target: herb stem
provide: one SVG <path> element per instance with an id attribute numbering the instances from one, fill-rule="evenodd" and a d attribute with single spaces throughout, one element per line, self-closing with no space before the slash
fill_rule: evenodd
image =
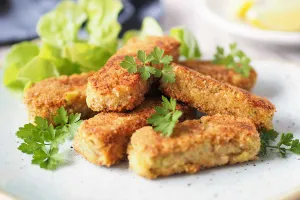
<path id="1" fill-rule="evenodd" d="M 279 146 L 275 146 L 267 145 L 266 147 L 277 149 L 281 149 L 280 148 Z"/>

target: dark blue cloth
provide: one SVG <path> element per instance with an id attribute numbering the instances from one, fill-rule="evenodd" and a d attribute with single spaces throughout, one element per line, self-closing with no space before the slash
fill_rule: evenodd
<path id="1" fill-rule="evenodd" d="M 52 9 L 61 0 L 0 0 L 0 45 L 12 43 L 35 38 L 37 37 L 36 28 L 36 24 L 40 16 Z M 142 19 L 146 16 L 151 16 L 157 19 L 161 16 L 162 12 L 161 4 L 159 0 L 123 0 L 124 8 L 119 17 L 119 20 L 122 25 L 122 30 L 121 35 L 125 31 L 129 29 L 139 29 Z"/>

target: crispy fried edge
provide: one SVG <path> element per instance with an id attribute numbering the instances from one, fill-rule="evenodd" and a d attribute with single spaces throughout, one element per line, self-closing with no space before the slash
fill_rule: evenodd
<path id="1" fill-rule="evenodd" d="M 131 135 L 138 129 L 143 127 L 147 125 L 147 120 L 151 115 L 155 113 L 154 107 L 161 104 L 161 99 L 156 99 L 150 98 L 133 111 L 129 113 L 100 113 L 92 118 L 83 122 L 80 126 L 77 133 L 74 138 L 74 143 L 73 145 L 75 150 L 89 161 L 97 165 L 103 165 L 109 167 L 114 164 L 118 163 L 123 160 L 126 156 L 126 151 Z M 118 120 L 119 115 L 122 119 L 122 122 L 126 117 L 130 120 L 122 123 L 126 123 L 116 129 L 114 127 L 106 132 L 100 132 L 101 130 L 97 130 L 97 126 L 101 125 L 100 119 L 106 122 L 108 118 L 109 119 L 114 120 Z M 182 110 L 184 114 L 180 120 L 191 119 L 195 118 L 196 114 L 194 109 L 182 104 L 177 104 L 177 109 Z M 80 146 L 84 146 L 89 150 L 93 151 L 93 156 L 90 157 L 86 155 L 86 151 L 84 151 Z M 90 149 L 94 148 L 96 144 L 101 147 L 94 151 Z M 99 124 L 95 123 L 99 122 Z"/>
<path id="2" fill-rule="evenodd" d="M 144 81 L 139 74 L 131 74 L 126 70 L 119 66 L 120 63 L 126 55 L 136 57 L 137 50 L 144 50 L 148 54 L 157 46 L 164 49 L 166 55 L 172 55 L 174 60 L 177 60 L 179 53 L 179 42 L 171 37 L 164 36 L 160 37 L 150 36 L 143 39 L 133 39 L 126 44 L 123 48 L 119 49 L 117 53 L 109 59 L 105 66 L 95 74 L 88 79 L 87 99 L 87 103 L 90 108 L 95 111 L 112 111 L 119 112 L 131 110 L 142 103 L 144 99 L 144 96 L 148 91 L 153 80 Z M 109 83 L 106 79 L 110 79 Z"/>
<path id="3" fill-rule="evenodd" d="M 188 104 L 189 105 L 196 108 L 201 112 L 203 112 L 209 115 L 219 114 L 228 114 L 248 118 L 256 125 L 259 130 L 261 128 L 272 129 L 272 120 L 274 113 L 276 110 L 275 106 L 266 98 L 259 97 L 249 92 L 228 84 L 220 82 L 202 74 L 178 64 L 172 64 L 176 79 L 175 83 L 165 83 L 160 80 L 160 87 L 162 92 L 166 95 Z M 232 106 L 229 106 L 227 99 L 230 99 Z M 208 98 L 208 95 L 214 95 L 214 97 Z M 204 90 L 206 94 L 203 94 Z"/>
<path id="4" fill-rule="evenodd" d="M 229 69 L 221 65 L 217 65 L 212 63 L 212 61 L 189 60 L 188 60 L 187 61 L 179 62 L 179 64 L 185 66 L 205 75 L 208 75 L 217 80 L 223 82 L 228 83 L 237 87 L 250 91 L 255 85 L 257 79 L 257 75 L 256 71 L 252 68 L 248 77 L 245 77 L 231 69 Z"/>
<path id="5" fill-rule="evenodd" d="M 152 127 L 144 127 L 136 131 L 133 135 L 130 143 L 128 147 L 128 156 L 130 168 L 135 171 L 140 175 L 150 179 L 156 178 L 159 176 L 168 176 L 173 174 L 186 172 L 189 173 L 195 173 L 205 168 L 209 168 L 229 164 L 234 164 L 255 159 L 260 149 L 260 140 L 259 135 L 253 123 L 246 118 L 238 118 L 231 116 L 226 116 L 216 115 L 203 117 L 199 120 L 191 120 L 185 121 L 176 125 L 172 138 L 164 137 L 154 131 Z M 232 148 L 231 144 L 235 147 L 243 149 L 237 154 L 228 153 L 223 155 L 216 155 L 214 164 L 211 160 L 207 161 L 203 160 L 199 163 L 191 163 L 190 161 L 183 166 L 175 164 L 177 160 L 186 159 L 187 154 L 193 152 L 197 152 L 199 145 L 209 142 L 214 149 L 210 153 L 224 152 L 224 148 L 228 145 L 227 148 Z M 164 160 L 175 161 L 168 164 L 172 167 L 157 167 L 156 164 L 165 165 Z M 228 158 L 222 157 L 226 155 Z M 182 153 L 186 154 L 183 157 Z"/>
<path id="6" fill-rule="evenodd" d="M 36 115 L 47 119 L 51 122 L 53 122 L 53 115 L 55 115 L 57 110 L 58 109 L 63 106 L 69 114 L 72 113 L 81 113 L 83 119 L 91 117 L 97 114 L 90 109 L 89 109 L 86 103 L 86 94 L 85 94 L 87 79 L 95 72 L 88 72 L 90 73 L 75 74 L 70 76 L 66 76 L 54 77 L 46 79 L 34 84 L 28 89 L 24 92 L 24 103 L 28 110 L 29 114 L 29 118 L 32 122 Z M 65 96 L 69 93 L 70 94 L 74 91 L 74 97 L 68 101 Z M 54 88 L 52 87 L 57 85 L 62 87 L 56 87 Z M 53 94 L 57 94 L 56 96 Z"/>

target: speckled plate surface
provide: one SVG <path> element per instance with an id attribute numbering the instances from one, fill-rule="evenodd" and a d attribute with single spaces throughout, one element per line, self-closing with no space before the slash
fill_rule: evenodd
<path id="1" fill-rule="evenodd" d="M 54 172 L 42 170 L 36 166 L 30 164 L 30 157 L 17 151 L 18 143 L 15 133 L 20 126 L 27 122 L 26 112 L 21 100 L 10 94 L 4 87 L 0 85 L 0 189 L 20 199 L 29 200 L 74 200 L 99 199 L 145 200 L 186 199 L 190 200 L 197 199 L 241 199 L 245 200 L 262 199 L 278 199 L 288 194 L 296 193 L 300 185 L 300 156 L 290 155 L 286 160 L 274 156 L 243 164 L 206 170 L 193 175 L 179 175 L 150 181 L 140 177 L 127 169 L 127 162 L 110 168 L 95 166 L 83 159 L 71 149 L 70 163 Z M 257 61 L 253 64 L 259 75 L 257 84 L 253 92 L 259 95 L 268 97 L 278 108 L 274 120 L 275 129 L 279 131 L 291 131 L 300 139 L 300 66 L 291 65 L 282 63 Z M 71 144 L 67 144 L 66 148 L 70 148 Z"/>

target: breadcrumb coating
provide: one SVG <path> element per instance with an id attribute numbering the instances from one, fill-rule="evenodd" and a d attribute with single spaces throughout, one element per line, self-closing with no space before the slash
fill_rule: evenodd
<path id="1" fill-rule="evenodd" d="M 97 165 L 104 165 L 108 167 L 121 161 L 126 158 L 126 150 L 131 136 L 134 131 L 147 125 L 147 120 L 151 115 L 155 113 L 154 107 L 161 105 L 161 100 L 158 98 L 153 99 L 149 98 L 142 103 L 138 108 L 129 113 L 100 113 L 95 116 L 94 117 L 84 121 L 80 126 L 74 140 L 74 149 L 89 161 Z M 184 111 L 184 117 L 181 119 L 192 118 L 195 116 L 195 111 L 187 106 L 178 104 L 177 109 Z"/>
<path id="2" fill-rule="evenodd" d="M 221 82 L 228 83 L 234 86 L 250 91 L 255 85 L 257 78 L 257 74 L 255 70 L 253 68 L 250 72 L 249 76 L 245 77 L 231 69 L 229 69 L 221 65 L 218 65 L 214 64 L 210 61 L 190 60 L 186 60 L 188 61 L 180 62 L 178 63 L 196 71 L 203 74 L 204 75 L 208 75 L 217 80 Z"/>
<path id="3" fill-rule="evenodd" d="M 140 175 L 147 178 L 152 179 L 162 176 L 167 176 L 179 173 L 195 173 L 203 169 L 229 164 L 234 164 L 256 159 L 260 148 L 260 138 L 255 126 L 251 121 L 246 118 L 241 118 L 225 115 L 216 115 L 214 116 L 207 116 L 203 117 L 199 120 L 188 120 L 177 124 L 171 137 L 166 137 L 161 135 L 155 131 L 150 126 L 144 127 L 136 131 L 131 138 L 128 150 L 129 165 L 131 169 Z"/>
<path id="4" fill-rule="evenodd" d="M 88 81 L 87 92 L 87 103 L 90 108 L 95 111 L 108 111 L 121 112 L 131 110 L 141 104 L 144 100 L 144 96 L 148 91 L 153 81 L 153 77 L 147 80 L 143 80 L 139 74 L 140 73 L 131 74 L 125 69 L 123 69 L 120 65 L 125 56 L 134 56 L 137 61 L 136 56 L 138 50 L 143 50 L 148 54 L 152 52 L 155 47 L 159 47 L 165 51 L 165 55 L 172 55 L 174 60 L 177 60 L 179 53 L 179 42 L 170 37 L 164 36 L 159 37 L 157 36 L 149 36 L 144 39 L 131 39 L 125 46 L 118 50 L 116 54 L 109 59 L 103 68 L 90 77 Z"/>
<path id="5" fill-rule="evenodd" d="M 188 104 L 189 105 L 209 115 L 220 114 L 231 115 L 248 118 L 255 124 L 258 129 L 262 128 L 271 129 L 272 127 L 272 120 L 275 110 L 275 106 L 270 101 L 265 98 L 257 96 L 239 88 L 223 83 L 183 66 L 177 64 L 173 64 L 174 71 L 176 80 L 175 83 L 165 83 L 161 81 L 160 84 L 161 91 L 166 95 Z"/>
<path id="6" fill-rule="evenodd" d="M 95 72 L 90 72 L 88 73 L 76 74 L 69 76 L 62 76 L 53 78 L 49 78 L 32 85 L 29 89 L 25 91 L 24 96 L 24 102 L 28 109 L 29 113 L 29 119 L 32 120 L 37 116 L 39 116 L 47 119 L 51 122 L 53 122 L 53 115 L 55 115 L 57 110 L 58 109 L 63 106 L 69 114 L 72 113 L 81 113 L 82 118 L 85 119 L 94 116 L 96 113 L 89 109 L 86 103 L 86 93 L 87 79 Z"/>

